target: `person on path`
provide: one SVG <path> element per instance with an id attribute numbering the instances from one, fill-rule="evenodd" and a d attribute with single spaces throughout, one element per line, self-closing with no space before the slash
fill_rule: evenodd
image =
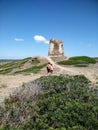
<path id="1" fill-rule="evenodd" d="M 53 64 L 51 64 L 50 61 L 47 65 L 47 74 L 52 74 L 53 72 L 53 68 L 54 70 Z"/>
<path id="2" fill-rule="evenodd" d="M 49 74 L 51 69 L 51 63 L 49 61 L 46 68 L 47 68 L 47 74 Z"/>
<path id="3" fill-rule="evenodd" d="M 50 68 L 50 72 L 52 75 L 53 72 L 53 68 L 54 70 L 53 64 L 51 64 Z"/>

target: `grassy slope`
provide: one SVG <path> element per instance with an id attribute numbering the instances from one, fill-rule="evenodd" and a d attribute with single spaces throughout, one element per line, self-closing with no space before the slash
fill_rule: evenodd
<path id="1" fill-rule="evenodd" d="M 40 65 L 40 61 L 37 59 L 36 59 L 32 61 L 32 58 L 28 57 L 30 58 L 26 58 L 22 60 L 13 61 L 9 63 L 2 65 L 0 65 L 0 74 L 8 74 L 12 71 L 14 70 L 12 69 L 18 69 L 23 68 L 21 67 L 25 65 L 24 64 L 30 61 L 32 62 L 30 63 L 32 67 L 28 68 L 29 69 L 24 69 L 17 72 L 15 73 L 22 73 L 20 72 L 28 73 L 32 72 L 37 73 L 39 71 L 41 71 L 39 70 L 45 66 L 45 63 L 44 65 Z"/>
<path id="2" fill-rule="evenodd" d="M 96 62 L 96 60 L 92 58 L 85 56 L 78 56 L 76 57 L 72 57 L 68 59 L 70 60 L 62 61 L 58 62 L 58 64 L 63 65 L 80 65 L 81 68 L 83 65 L 85 66 L 89 64 L 95 64 Z"/>
<path id="3" fill-rule="evenodd" d="M 30 68 L 19 71 L 14 72 L 16 73 L 38 73 L 40 70 L 41 69 L 47 65 L 45 64 L 42 65 L 34 66 Z"/>

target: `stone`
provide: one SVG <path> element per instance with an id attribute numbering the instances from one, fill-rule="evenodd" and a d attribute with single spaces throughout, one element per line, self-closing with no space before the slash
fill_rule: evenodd
<path id="1" fill-rule="evenodd" d="M 63 44 L 61 40 L 58 40 L 53 38 L 50 40 L 49 47 L 48 56 L 58 57 L 59 56 L 64 56 L 64 51 Z"/>

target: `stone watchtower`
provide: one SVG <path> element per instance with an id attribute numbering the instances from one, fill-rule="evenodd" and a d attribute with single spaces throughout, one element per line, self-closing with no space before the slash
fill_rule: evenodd
<path id="1" fill-rule="evenodd" d="M 63 44 L 61 40 L 59 40 L 52 38 L 50 41 L 49 47 L 48 56 L 55 57 L 65 56 L 64 55 L 64 51 Z"/>

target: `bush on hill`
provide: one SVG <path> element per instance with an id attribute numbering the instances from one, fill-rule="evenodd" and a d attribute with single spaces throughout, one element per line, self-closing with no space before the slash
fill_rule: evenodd
<path id="1" fill-rule="evenodd" d="M 85 56 L 78 56 L 76 57 L 72 57 L 65 61 L 62 61 L 58 62 L 58 64 L 63 65 L 78 65 L 79 63 L 80 66 L 78 67 L 83 67 L 81 65 L 84 64 L 82 65 L 84 65 L 83 68 L 85 65 L 90 64 L 95 64 L 96 62 L 96 60 L 92 58 Z"/>
<path id="2" fill-rule="evenodd" d="M 18 73 L 16 74 L 21 73 L 38 73 L 42 68 L 46 66 L 46 64 L 41 64 L 43 65 L 34 66 L 30 68 L 21 70 L 22 71 L 16 71 L 15 74 Z"/>
<path id="3" fill-rule="evenodd" d="M 21 89 L 15 92 L 17 93 L 13 95 L 8 99 L 6 99 L 5 104 L 5 106 L 0 108 L 0 122 L 1 128 L 0 130 L 98 130 L 98 89 L 94 89 L 91 85 L 90 81 L 83 76 L 84 75 L 68 76 L 64 77 L 63 75 L 59 76 L 51 76 L 43 77 L 28 84 L 23 85 L 23 87 L 19 88 Z"/>

